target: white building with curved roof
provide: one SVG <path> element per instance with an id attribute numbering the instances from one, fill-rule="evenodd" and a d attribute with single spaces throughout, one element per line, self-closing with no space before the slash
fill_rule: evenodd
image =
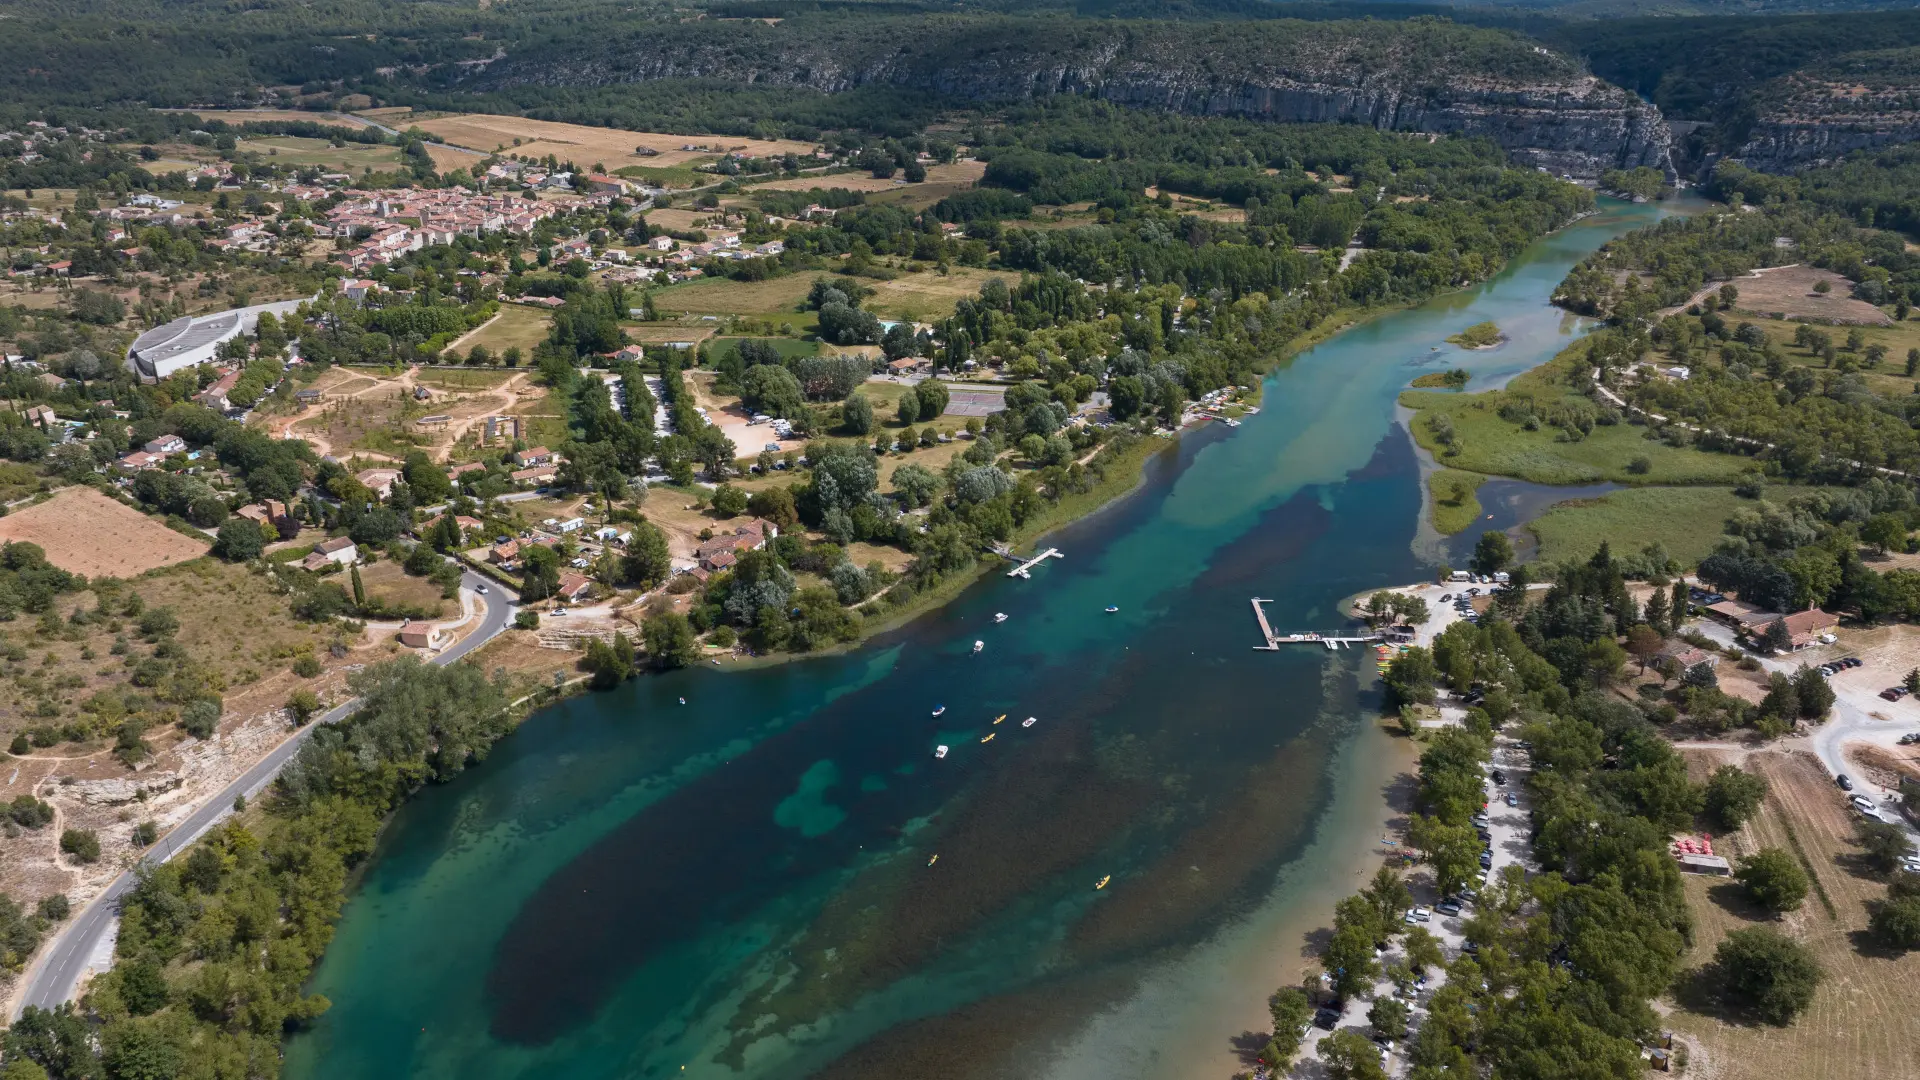
<path id="1" fill-rule="evenodd" d="M 138 375 L 148 378 L 163 378 L 177 371 L 213 360 L 221 343 L 254 330 L 262 313 L 270 312 L 278 316 L 291 315 L 304 300 L 291 300 L 258 305 L 203 316 L 186 316 L 149 330 L 139 336 L 128 350 L 127 364 Z"/>

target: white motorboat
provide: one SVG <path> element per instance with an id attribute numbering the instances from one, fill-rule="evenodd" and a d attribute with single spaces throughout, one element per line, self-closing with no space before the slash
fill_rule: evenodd
<path id="1" fill-rule="evenodd" d="M 1025 728 L 1029 728 L 1037 722 L 1037 718 L 1031 716 L 1022 721 L 1021 727 Z"/>
<path id="2" fill-rule="evenodd" d="M 934 717 L 938 717 L 944 714 L 947 708 L 944 704 L 938 706 L 933 710 L 931 715 Z"/>
<path id="3" fill-rule="evenodd" d="M 973 644 L 972 652 L 976 654 L 980 653 L 984 647 L 984 642 L 980 640 L 976 640 Z"/>
<path id="4" fill-rule="evenodd" d="M 1005 622 L 1009 616 L 1003 613 L 996 613 L 994 616 L 994 621 L 996 624 Z"/>
<path id="5" fill-rule="evenodd" d="M 936 745 L 933 755 L 936 759 L 944 759 L 949 752 L 949 748 L 946 744 Z"/>

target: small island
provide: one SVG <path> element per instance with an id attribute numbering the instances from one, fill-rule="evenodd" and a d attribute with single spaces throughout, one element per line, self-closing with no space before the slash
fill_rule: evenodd
<path id="1" fill-rule="evenodd" d="M 1490 321 L 1486 321 L 1468 327 L 1457 334 L 1447 338 L 1446 342 L 1470 349 L 1489 349 L 1505 342 L 1506 337 L 1496 324 Z"/>
<path id="2" fill-rule="evenodd" d="M 1444 372 L 1432 372 L 1418 376 L 1411 384 L 1413 388 L 1432 389 L 1463 389 L 1471 379 L 1470 373 L 1463 369 L 1458 368 Z"/>

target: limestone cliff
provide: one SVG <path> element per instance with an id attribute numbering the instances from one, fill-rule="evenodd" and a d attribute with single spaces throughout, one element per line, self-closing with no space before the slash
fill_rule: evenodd
<path id="1" fill-rule="evenodd" d="M 790 22 L 779 25 L 694 23 L 651 27 L 646 33 L 563 49 L 552 46 L 495 63 L 471 79 L 478 89 L 526 83 L 566 86 L 599 86 L 673 78 L 709 78 L 837 92 L 878 84 L 980 102 L 1023 100 L 1063 93 L 1086 94 L 1126 105 L 1190 113 L 1275 120 L 1365 123 L 1378 129 L 1486 136 L 1524 163 L 1585 179 L 1611 168 L 1666 167 L 1671 136 L 1656 108 L 1587 73 L 1575 61 L 1517 36 L 1435 20 L 1389 22 L 1138 23 L 958 17 Z"/>

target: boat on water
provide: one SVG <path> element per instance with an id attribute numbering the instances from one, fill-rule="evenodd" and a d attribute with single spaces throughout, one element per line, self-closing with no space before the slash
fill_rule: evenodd
<path id="1" fill-rule="evenodd" d="M 998 725 L 1006 719 L 1007 714 L 1001 714 L 993 720 L 993 724 Z"/>
<path id="2" fill-rule="evenodd" d="M 1116 605 L 1109 605 L 1104 609 L 1108 613 L 1116 613 L 1121 609 Z"/>
<path id="3" fill-rule="evenodd" d="M 1000 613 L 996 612 L 993 620 L 996 624 L 1005 622 L 1008 617 L 1005 613 Z"/>
<path id="4" fill-rule="evenodd" d="M 991 741 L 996 737 L 997 733 L 990 733 L 979 741 L 982 743 L 986 743 Z"/>
<path id="5" fill-rule="evenodd" d="M 1037 718 L 1031 716 L 1022 721 L 1021 727 L 1025 728 L 1029 728 L 1037 722 Z"/>
<path id="6" fill-rule="evenodd" d="M 937 863 L 939 856 L 936 852 L 930 858 L 927 864 L 930 867 Z"/>
<path id="7" fill-rule="evenodd" d="M 976 654 L 980 653 L 984 647 L 984 642 L 980 640 L 976 640 L 973 644 L 972 652 Z"/>
<path id="8" fill-rule="evenodd" d="M 936 745 L 933 755 L 936 759 L 944 759 L 947 755 L 949 751 L 949 747 L 944 744 Z"/>
<path id="9" fill-rule="evenodd" d="M 684 706 L 686 704 L 686 700 L 683 696 L 678 699 L 679 704 Z"/>
<path id="10" fill-rule="evenodd" d="M 1104 889 L 1107 886 L 1111 879 L 1111 874 L 1103 877 L 1094 885 L 1096 890 Z"/>
<path id="11" fill-rule="evenodd" d="M 943 715 L 946 710 L 946 706 L 943 704 L 936 707 L 932 712 L 931 716 L 938 717 Z"/>

